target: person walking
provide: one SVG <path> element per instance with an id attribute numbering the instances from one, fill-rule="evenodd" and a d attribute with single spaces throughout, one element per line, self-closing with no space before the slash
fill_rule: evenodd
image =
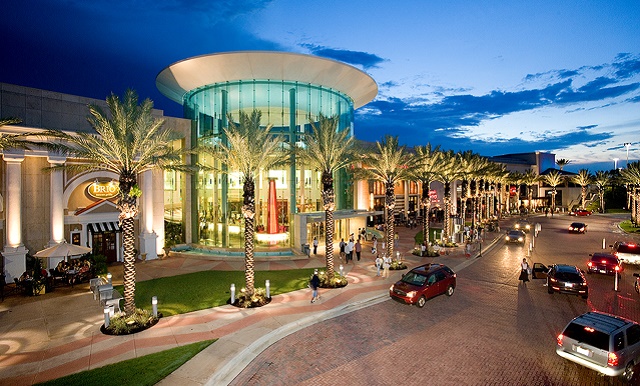
<path id="1" fill-rule="evenodd" d="M 377 249 L 378 241 L 376 236 L 374 234 L 372 241 L 373 242 L 372 249 L 372 254 L 377 254 Z"/>
<path id="2" fill-rule="evenodd" d="M 314 237 L 313 242 L 313 251 L 314 255 L 317 255 L 318 241 L 317 237 Z"/>
<path id="3" fill-rule="evenodd" d="M 521 280 L 523 285 L 527 285 L 526 284 L 529 280 L 530 267 L 526 259 L 527 258 L 523 258 L 521 265 L 521 272 L 519 278 L 519 280 Z"/>
<path id="4" fill-rule="evenodd" d="M 380 277 L 380 273 L 383 263 L 383 259 L 378 255 L 375 260 L 375 264 L 377 271 L 377 272 L 376 276 Z"/>
<path id="5" fill-rule="evenodd" d="M 340 251 L 340 259 L 341 261 L 345 258 L 346 254 L 345 250 L 346 248 L 346 242 L 345 244 L 343 237 L 339 245 Z"/>
<path id="6" fill-rule="evenodd" d="M 310 281 L 310 287 L 312 290 L 312 296 L 311 303 L 313 303 L 317 300 L 319 299 L 318 293 L 318 289 L 320 284 L 320 280 L 318 274 L 318 270 L 316 269 Z"/>
<path id="7" fill-rule="evenodd" d="M 388 278 L 389 276 L 389 270 L 391 263 L 391 259 L 389 256 L 385 256 L 383 260 L 383 277 Z"/>
<path id="8" fill-rule="evenodd" d="M 345 247 L 346 259 L 346 263 L 348 264 L 350 260 L 353 260 L 353 255 L 354 243 L 352 239 L 349 239 L 349 241 Z"/>
<path id="9" fill-rule="evenodd" d="M 356 256 L 357 261 L 360 261 L 362 248 L 362 243 L 361 245 L 359 238 L 355 244 L 355 248 Z"/>
<path id="10" fill-rule="evenodd" d="M 395 232 L 394 241 L 394 249 L 398 249 L 399 240 L 399 236 L 398 232 Z"/>

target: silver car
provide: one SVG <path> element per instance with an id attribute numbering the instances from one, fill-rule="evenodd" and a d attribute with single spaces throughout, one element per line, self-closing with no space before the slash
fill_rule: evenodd
<path id="1" fill-rule="evenodd" d="M 609 314 L 594 311 L 583 314 L 573 319 L 557 337 L 556 352 L 559 356 L 608 376 L 620 376 L 630 383 L 634 377 L 635 368 L 640 361 L 640 325 L 633 321 Z"/>

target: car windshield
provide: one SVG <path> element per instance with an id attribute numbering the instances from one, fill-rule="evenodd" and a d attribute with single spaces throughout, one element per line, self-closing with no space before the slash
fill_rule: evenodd
<path id="1" fill-rule="evenodd" d="M 555 276 L 558 280 L 570 282 L 582 282 L 582 279 L 580 275 L 576 273 L 570 272 L 557 272 Z"/>
<path id="2" fill-rule="evenodd" d="M 419 286 L 423 286 L 425 283 L 427 278 L 425 275 L 419 274 L 415 272 L 409 272 L 402 278 L 402 282 L 404 282 L 413 285 Z"/>
<path id="3" fill-rule="evenodd" d="M 575 323 L 570 323 L 562 334 L 565 336 L 585 344 L 607 351 L 609 350 L 609 335 L 600 331 Z"/>
<path id="4" fill-rule="evenodd" d="M 509 234 L 509 236 L 516 237 L 520 237 L 522 234 L 518 231 L 510 231 Z"/>
<path id="5" fill-rule="evenodd" d="M 617 249 L 617 252 L 622 253 L 640 254 L 640 245 L 632 244 L 620 244 Z"/>
<path id="6" fill-rule="evenodd" d="M 582 223 L 573 223 L 572 222 L 571 227 L 575 228 L 579 228 L 584 226 L 584 224 Z"/>

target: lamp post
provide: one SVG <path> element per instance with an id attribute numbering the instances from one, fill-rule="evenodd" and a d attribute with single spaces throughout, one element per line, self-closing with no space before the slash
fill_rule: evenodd
<path id="1" fill-rule="evenodd" d="M 614 170 L 617 170 L 617 163 L 619 159 L 617 158 L 613 158 L 614 164 Z"/>
<path id="2" fill-rule="evenodd" d="M 628 167 L 629 155 L 629 149 L 631 145 L 631 143 L 627 143 L 629 142 L 625 143 L 624 144 L 625 148 L 626 146 L 626 154 L 627 152 L 626 157 L 627 155 L 626 164 L 627 168 Z"/>

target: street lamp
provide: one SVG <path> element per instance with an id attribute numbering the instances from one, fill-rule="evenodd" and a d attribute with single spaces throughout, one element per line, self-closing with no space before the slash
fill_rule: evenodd
<path id="1" fill-rule="evenodd" d="M 616 158 L 613 158 L 614 164 L 614 170 L 617 170 L 617 161 L 620 159 Z"/>
<path id="2" fill-rule="evenodd" d="M 631 145 L 631 143 L 624 143 L 624 145 L 626 148 L 627 156 L 626 165 L 628 168 L 629 154 L 629 149 Z"/>

